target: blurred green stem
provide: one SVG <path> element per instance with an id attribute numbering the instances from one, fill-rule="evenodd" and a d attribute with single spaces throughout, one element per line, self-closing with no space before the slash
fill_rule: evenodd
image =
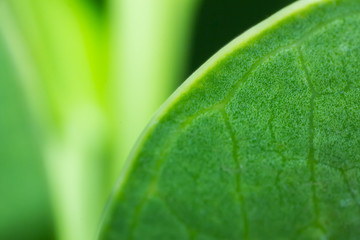
<path id="1" fill-rule="evenodd" d="M 114 54 L 112 55 L 110 74 L 113 86 L 113 107 L 117 121 L 117 152 L 114 159 L 112 177 L 116 179 L 131 149 L 140 133 L 156 110 L 184 77 L 183 72 L 186 65 L 186 59 L 194 17 L 199 1 L 200 0 L 113 0 L 111 6 L 111 28 L 112 37 L 111 48 Z"/>

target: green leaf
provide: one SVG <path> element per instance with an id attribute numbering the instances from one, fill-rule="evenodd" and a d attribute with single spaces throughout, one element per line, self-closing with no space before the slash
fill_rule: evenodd
<path id="1" fill-rule="evenodd" d="M 360 4 L 359 0 L 327 1 L 321 0 L 296 2 L 248 31 L 229 44 L 206 63 L 185 82 L 162 107 L 144 132 L 134 149 L 121 176 L 117 189 L 109 205 L 103 222 L 100 239 L 322 239 L 357 239 L 360 234 L 360 66 Z"/>

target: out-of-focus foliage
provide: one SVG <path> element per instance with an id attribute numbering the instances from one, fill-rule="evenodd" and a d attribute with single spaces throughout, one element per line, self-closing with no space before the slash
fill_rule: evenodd
<path id="1" fill-rule="evenodd" d="M 41 143 L 37 151 L 41 154 L 46 173 L 55 219 L 56 233 L 60 239 L 89 239 L 96 231 L 87 229 L 95 229 L 104 203 L 113 182 L 109 182 L 103 168 L 106 158 L 102 156 L 103 149 L 106 144 L 107 130 L 105 124 L 107 116 L 102 94 L 106 79 L 103 74 L 106 63 L 106 53 L 103 49 L 101 29 L 97 20 L 90 9 L 76 1 L 58 0 L 51 1 L 39 0 L 31 1 L 6 1 L 1 3 L 1 32 L 6 41 L 6 45 L 14 60 L 14 65 L 17 74 L 14 84 L 18 84 L 23 92 L 31 118 L 35 121 L 34 128 Z"/>
<path id="2" fill-rule="evenodd" d="M 39 142 L 27 108 L 26 101 L 22 90 L 16 80 L 17 76 L 13 61 L 6 48 L 2 38 L 0 38 L 0 239 L 42 239 L 47 240 L 53 238 L 52 216 L 49 201 L 47 186 L 43 169 L 42 156 L 40 153 Z"/>
<path id="3" fill-rule="evenodd" d="M 170 93 L 177 80 L 184 61 L 188 28 L 191 22 L 192 6 L 198 1 L 192 0 L 171 2 L 162 0 L 137 1 L 129 0 L 90 3 L 86 1 L 58 0 L 49 1 L 45 0 L 13 1 L 8 0 L 0 2 L 0 30 L 3 46 L 11 56 L 14 69 L 14 76 L 10 83 L 19 88 L 19 93 L 28 113 L 27 118 L 32 120 L 32 129 L 39 144 L 32 148 L 39 155 L 38 164 L 43 159 L 43 166 L 33 164 L 32 173 L 41 172 L 44 166 L 48 180 L 39 182 L 37 187 L 42 191 L 46 189 L 45 185 L 49 186 L 57 238 L 68 240 L 90 239 L 95 233 L 103 207 L 131 145 L 153 112 Z M 42 210 L 31 207 L 37 213 L 36 217 L 50 213 L 48 209 Z M 28 152 L 24 151 L 23 161 L 32 162 Z M 30 221 L 41 226 L 41 222 L 34 217 Z M 8 129 L 16 128 L 21 123 L 14 122 Z M 15 188 L 7 185 L 4 195 Z M 29 197 L 26 201 L 30 202 L 37 199 Z M 13 210 L 15 206 L 8 202 L 3 206 L 10 204 Z"/>

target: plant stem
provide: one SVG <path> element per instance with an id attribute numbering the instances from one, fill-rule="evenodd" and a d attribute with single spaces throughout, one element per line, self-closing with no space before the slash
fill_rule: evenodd
<path id="1" fill-rule="evenodd" d="M 112 177 L 116 179 L 135 141 L 146 124 L 159 106 L 170 94 L 183 77 L 193 19 L 199 0 L 125 0 L 119 1 L 113 0 L 111 6 L 111 30 L 112 34 L 111 48 L 114 54 L 111 60 L 111 81 L 113 85 L 113 110 L 117 113 L 116 117 L 118 124 L 116 139 L 117 152 L 114 159 Z"/>

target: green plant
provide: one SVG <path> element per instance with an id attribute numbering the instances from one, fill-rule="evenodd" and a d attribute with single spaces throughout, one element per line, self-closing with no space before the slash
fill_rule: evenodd
<path id="1" fill-rule="evenodd" d="M 355 0 L 298 1 L 261 23 L 236 39 L 213 57 L 187 80 L 160 109 L 142 135 L 128 161 L 103 222 L 100 239 L 357 239 L 360 234 L 360 131 L 360 67 L 360 2 Z"/>

